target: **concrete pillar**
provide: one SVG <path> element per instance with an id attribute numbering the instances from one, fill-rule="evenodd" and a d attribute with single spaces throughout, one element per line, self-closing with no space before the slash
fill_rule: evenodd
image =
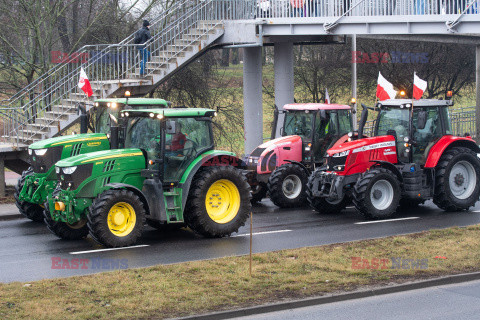
<path id="1" fill-rule="evenodd" d="M 356 62 L 352 60 L 352 98 L 358 99 L 357 98 L 357 66 Z M 357 107 L 357 103 L 354 104 L 354 109 L 355 111 L 353 117 L 353 122 L 354 130 L 358 129 L 357 128 L 357 112 L 356 114 Z M 356 41 L 356 34 L 352 35 L 352 52 L 356 52 L 356 46 L 357 48 Z"/>
<path id="2" fill-rule="evenodd" d="M 0 158 L 0 197 L 4 197 L 6 196 L 5 187 L 6 181 L 5 177 L 5 174 L 4 157 Z"/>
<path id="3" fill-rule="evenodd" d="M 275 103 L 279 110 L 283 110 L 283 105 L 295 102 L 294 101 L 294 70 L 293 47 L 293 43 L 274 43 L 274 81 Z M 276 137 L 280 137 L 280 129 L 283 125 L 284 114 L 280 114 L 278 118 L 276 133 Z"/>
<path id="4" fill-rule="evenodd" d="M 476 134 L 476 140 L 478 144 L 480 141 L 480 45 L 477 45 L 476 48 L 476 110 L 475 114 Z"/>
<path id="5" fill-rule="evenodd" d="M 249 154 L 259 145 L 263 143 L 263 114 L 262 83 L 262 47 L 250 47 L 244 48 L 243 81 L 244 107 L 244 126 L 245 140 L 244 149 L 245 154 Z"/>

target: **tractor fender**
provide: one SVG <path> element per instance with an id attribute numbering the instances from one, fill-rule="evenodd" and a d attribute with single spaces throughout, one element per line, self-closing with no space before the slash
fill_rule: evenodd
<path id="1" fill-rule="evenodd" d="M 308 177 L 311 173 L 312 172 L 308 169 L 307 168 L 303 163 L 296 161 L 290 160 L 286 160 L 284 161 L 292 164 L 295 164 L 301 167 L 305 172 Z"/>
<path id="2" fill-rule="evenodd" d="M 238 168 L 242 170 L 244 175 L 248 174 L 247 173 L 246 168 L 246 163 L 241 159 L 235 156 L 235 154 L 230 152 L 224 151 L 210 151 L 194 160 L 187 169 L 182 178 L 179 185 L 182 189 L 182 206 L 184 209 L 188 196 L 190 187 L 192 182 L 195 175 L 201 167 L 212 166 L 222 166 L 231 165 Z"/>
<path id="3" fill-rule="evenodd" d="M 112 189 L 126 189 L 133 192 L 134 193 L 138 196 L 139 196 L 142 201 L 145 205 L 147 214 L 150 214 L 149 204 L 147 198 L 143 192 L 139 189 L 134 186 L 128 184 L 120 183 L 111 183 L 104 186 L 108 188 L 107 190 Z"/>
<path id="4" fill-rule="evenodd" d="M 468 148 L 472 150 L 477 153 L 480 153 L 480 148 L 473 139 L 465 137 L 449 136 L 443 136 L 432 146 L 430 150 L 425 164 L 425 168 L 434 168 L 438 163 L 441 157 L 446 150 L 455 147 L 463 147 Z"/>
<path id="5" fill-rule="evenodd" d="M 401 172 L 396 166 L 389 162 L 385 161 L 377 160 L 375 160 L 371 162 L 374 162 L 375 164 L 369 168 L 377 167 L 381 167 L 391 171 L 396 175 L 400 182 L 403 182 L 403 177 Z"/>

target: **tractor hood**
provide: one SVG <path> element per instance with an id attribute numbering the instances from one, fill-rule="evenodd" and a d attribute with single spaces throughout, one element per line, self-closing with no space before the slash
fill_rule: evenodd
<path id="1" fill-rule="evenodd" d="M 288 147 L 289 145 L 297 143 L 302 141 L 301 137 L 297 135 L 293 135 L 291 136 L 287 136 L 274 139 L 264 143 L 257 147 L 255 150 L 259 149 L 263 149 L 264 151 L 268 151 L 274 148 L 279 147 Z"/>
<path id="2" fill-rule="evenodd" d="M 349 150 L 353 152 L 364 151 L 369 149 L 380 148 L 384 147 L 395 146 L 395 138 L 389 135 L 387 136 L 381 136 L 377 137 L 365 138 L 343 143 L 334 145 L 331 149 L 327 150 L 328 155 L 331 156 L 338 153 L 344 152 Z"/>
<path id="3" fill-rule="evenodd" d="M 61 146 L 69 144 L 80 143 L 86 142 L 87 144 L 91 143 L 95 143 L 99 141 L 108 139 L 106 134 L 100 133 L 92 133 L 88 134 L 84 134 L 61 136 L 35 142 L 28 147 L 35 150 Z"/>
<path id="4" fill-rule="evenodd" d="M 143 153 L 140 149 L 132 148 L 127 149 L 123 149 L 109 150 L 87 153 L 61 160 L 56 163 L 56 167 L 68 167 L 81 165 L 89 163 L 102 162 L 102 163 L 106 160 L 115 160 L 119 159 L 132 160 L 136 162 L 140 161 L 145 164 L 145 159 Z"/>

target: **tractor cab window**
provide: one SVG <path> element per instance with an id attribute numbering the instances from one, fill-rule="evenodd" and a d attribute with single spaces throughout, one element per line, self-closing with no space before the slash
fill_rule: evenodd
<path id="1" fill-rule="evenodd" d="M 110 131 L 110 126 L 109 109 L 105 107 L 99 107 L 97 108 L 101 108 L 97 113 L 96 124 L 95 128 L 97 133 L 109 133 Z"/>
<path id="2" fill-rule="evenodd" d="M 383 107 L 380 111 L 377 120 L 377 131 L 375 135 L 378 136 L 387 135 L 388 132 L 394 130 L 396 135 L 396 143 L 397 153 L 400 161 L 405 162 L 409 162 L 409 155 L 406 151 L 404 144 L 404 138 L 409 136 L 409 132 L 410 108 L 401 108 L 397 107 L 393 108 L 389 107 Z"/>
<path id="3" fill-rule="evenodd" d="M 301 136 L 303 141 L 311 141 L 312 137 L 312 131 L 314 114 L 310 112 L 305 114 L 305 111 L 293 112 L 286 112 L 285 118 L 283 136 L 297 135 Z"/>
<path id="4" fill-rule="evenodd" d="M 436 141 L 443 136 L 443 134 L 440 111 L 439 109 L 447 109 L 445 108 L 432 107 L 422 108 L 414 107 L 413 112 L 412 125 L 413 131 L 412 138 L 414 142 L 412 155 L 413 157 L 413 161 L 419 163 L 425 163 L 429 151 Z M 418 128 L 418 118 L 419 112 L 426 114 L 425 128 Z"/>
<path id="5" fill-rule="evenodd" d="M 157 159 L 160 153 L 161 131 L 161 121 L 155 118 L 147 118 L 139 117 L 137 118 L 130 118 L 127 126 L 127 130 L 125 140 L 125 148 L 138 148 L 146 151 L 149 159 Z"/>
<path id="6" fill-rule="evenodd" d="M 321 162 L 325 153 L 333 143 L 335 141 L 339 131 L 338 126 L 338 113 L 335 111 L 327 111 L 324 118 L 321 117 L 321 113 L 317 112 L 315 120 L 314 136 L 313 143 L 313 148 L 312 148 L 314 160 L 316 162 Z"/>
<path id="7" fill-rule="evenodd" d="M 164 178 L 165 182 L 178 182 L 187 168 L 198 155 L 208 149 L 213 148 L 213 142 L 211 132 L 211 126 L 209 121 L 198 121 L 193 118 L 176 118 L 174 119 L 167 119 L 166 125 L 170 127 L 171 132 L 166 134 L 165 139 L 165 155 Z"/>
<path id="8" fill-rule="evenodd" d="M 341 135 L 346 134 L 353 131 L 351 115 L 351 112 L 348 110 L 339 110 L 337 111 L 338 115 L 339 129 L 339 134 Z"/>

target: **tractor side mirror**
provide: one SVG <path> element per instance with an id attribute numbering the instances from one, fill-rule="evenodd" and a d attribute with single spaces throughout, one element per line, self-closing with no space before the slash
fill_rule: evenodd
<path id="1" fill-rule="evenodd" d="M 421 130 L 425 128 L 427 120 L 427 112 L 424 110 L 420 110 L 417 115 L 417 129 Z"/>
<path id="2" fill-rule="evenodd" d="M 167 121 L 166 122 L 166 134 L 175 134 L 176 132 L 176 124 L 174 120 L 169 120 Z"/>
<path id="3" fill-rule="evenodd" d="M 327 118 L 326 111 L 324 110 L 320 110 L 320 114 L 319 112 L 321 120 L 324 121 L 328 120 Z"/>

